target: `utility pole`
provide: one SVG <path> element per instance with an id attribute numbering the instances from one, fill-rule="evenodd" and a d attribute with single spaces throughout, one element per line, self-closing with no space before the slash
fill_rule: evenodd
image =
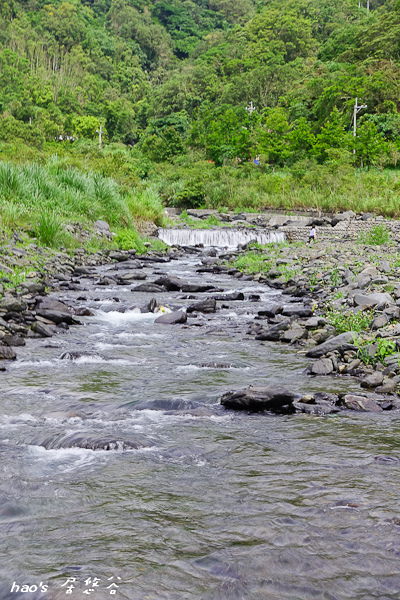
<path id="1" fill-rule="evenodd" d="M 359 112 L 363 109 L 367 108 L 367 105 L 358 105 L 358 98 L 356 98 L 355 101 L 353 117 L 353 132 L 354 140 L 356 137 L 356 119 L 358 112 Z M 356 153 L 355 146 L 353 149 L 353 154 L 355 154 Z"/>
<path id="2" fill-rule="evenodd" d="M 101 149 L 102 145 L 102 127 L 100 124 L 100 129 L 95 131 L 99 134 L 99 149 Z"/>
<path id="3" fill-rule="evenodd" d="M 252 100 L 250 103 L 250 107 L 246 107 L 245 109 L 249 114 L 250 118 L 252 115 L 252 114 L 256 109 L 255 105 L 254 107 Z"/>

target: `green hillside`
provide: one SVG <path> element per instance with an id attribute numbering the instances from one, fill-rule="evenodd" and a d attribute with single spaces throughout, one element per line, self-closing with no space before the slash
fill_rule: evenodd
<path id="1" fill-rule="evenodd" d="M 53 0 L 3 0 L 0 7 L 0 160 L 45 163 L 57 154 L 58 169 L 76 168 L 116 179 L 119 194 L 142 195 L 149 186 L 158 197 L 171 206 L 204 206 L 242 209 L 276 205 L 288 209 L 303 206 L 331 209 L 352 207 L 361 210 L 378 210 L 386 214 L 400 214 L 400 179 L 397 168 L 400 157 L 400 76 L 400 2 L 396 0 L 371 0 L 368 13 L 365 0 L 332 0 L 329 4 L 320 0 L 160 0 Z M 358 114 L 356 139 L 351 135 L 354 98 L 368 107 Z M 97 130 L 103 126 L 103 149 L 98 149 Z M 0 186 L 0 204 L 7 201 Z M 253 101 L 255 112 L 246 110 Z"/>

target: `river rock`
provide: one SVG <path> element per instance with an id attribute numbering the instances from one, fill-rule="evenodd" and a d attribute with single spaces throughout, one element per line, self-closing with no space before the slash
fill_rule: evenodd
<path id="1" fill-rule="evenodd" d="M 204 284 L 186 283 L 182 286 L 181 291 L 187 293 L 192 293 L 213 292 L 217 292 L 224 291 L 210 284 Z"/>
<path id="2" fill-rule="evenodd" d="M 38 309 L 42 310 L 52 310 L 62 312 L 68 312 L 69 308 L 65 303 L 59 300 L 50 297 L 40 298 L 39 302 Z"/>
<path id="3" fill-rule="evenodd" d="M 138 292 L 159 293 L 165 292 L 168 290 L 163 286 L 161 286 L 154 283 L 145 283 L 137 286 L 131 289 L 131 291 Z"/>
<path id="4" fill-rule="evenodd" d="M 286 331 L 281 335 L 280 340 L 287 343 L 294 342 L 301 339 L 307 338 L 308 333 L 306 329 L 298 327 L 296 328 L 290 329 Z"/>
<path id="5" fill-rule="evenodd" d="M 273 318 L 277 315 L 282 313 L 283 309 L 283 305 L 274 305 L 271 307 L 267 308 L 260 311 L 258 311 L 258 315 L 261 316 L 266 316 L 269 318 Z"/>
<path id="6" fill-rule="evenodd" d="M 94 226 L 99 232 L 104 233 L 110 232 L 110 226 L 106 221 L 102 220 L 97 220 L 96 222 L 95 220 Z"/>
<path id="7" fill-rule="evenodd" d="M 33 331 L 38 334 L 42 337 L 52 337 L 53 335 L 53 331 L 50 327 L 50 326 L 46 324 L 39 321 L 35 321 L 32 325 L 32 331 Z"/>
<path id="8" fill-rule="evenodd" d="M 187 315 L 186 312 L 180 311 L 173 311 L 175 312 L 164 314 L 162 315 L 155 320 L 155 323 L 168 324 L 177 324 L 186 323 L 187 319 Z"/>
<path id="9" fill-rule="evenodd" d="M 187 307 L 187 312 L 189 313 L 196 312 L 211 313 L 215 313 L 216 311 L 216 302 L 214 298 L 208 298 L 203 301 L 197 302 L 199 303 L 192 304 Z"/>
<path id="10" fill-rule="evenodd" d="M 1 339 L 1 344 L 4 344 L 8 346 L 24 346 L 27 344 L 26 343 L 24 338 L 20 336 L 10 335 L 4 335 Z"/>
<path id="11" fill-rule="evenodd" d="M 64 322 L 68 324 L 73 324 L 74 320 L 71 314 L 65 311 L 60 311 L 40 308 L 36 310 L 37 315 L 38 315 L 57 324 Z"/>
<path id="12" fill-rule="evenodd" d="M 117 281 L 118 286 L 119 285 L 129 285 L 132 281 L 139 280 L 145 280 L 147 277 L 146 273 L 136 272 L 132 272 L 130 273 L 126 273 L 121 276 Z"/>
<path id="13" fill-rule="evenodd" d="M 25 290 L 29 293 L 34 294 L 39 294 L 44 292 L 45 291 L 45 287 L 43 283 L 39 283 L 34 281 L 26 281 L 21 284 L 24 289 Z"/>
<path id="14" fill-rule="evenodd" d="M 314 415 L 322 416 L 339 412 L 339 408 L 327 402 L 321 402 L 317 404 L 307 403 L 300 401 L 293 403 L 293 406 L 297 412 Z"/>
<path id="15" fill-rule="evenodd" d="M 334 216 L 331 220 L 331 224 L 334 228 L 337 224 L 343 221 L 350 221 L 350 220 L 355 218 L 357 216 L 356 215 L 352 210 L 341 213 L 338 213 L 334 215 Z"/>
<path id="16" fill-rule="evenodd" d="M 10 346 L 0 345 L 0 360 L 15 360 L 16 358 L 16 354 L 15 352 Z"/>
<path id="17" fill-rule="evenodd" d="M 183 281 L 179 277 L 171 276 L 163 276 L 159 278 L 153 282 L 157 285 L 164 287 L 169 291 L 180 291 L 184 285 L 188 285 L 188 282 Z"/>
<path id="18" fill-rule="evenodd" d="M 218 301 L 243 301 L 244 299 L 244 294 L 241 292 L 232 292 L 232 293 L 213 296 L 214 299 Z"/>
<path id="19" fill-rule="evenodd" d="M 392 379 L 388 379 L 382 383 L 384 384 L 379 386 L 375 387 L 375 392 L 381 394 L 392 394 L 396 392 L 398 384 Z"/>
<path id="20" fill-rule="evenodd" d="M 238 410 L 245 410 L 257 412 L 266 410 L 274 412 L 289 406 L 294 402 L 295 394 L 283 388 L 270 386 L 271 387 L 251 387 L 241 390 L 228 392 L 221 397 L 221 404 L 227 408 Z"/>
<path id="21" fill-rule="evenodd" d="M 284 307 L 282 314 L 285 316 L 293 316 L 303 318 L 307 318 L 312 316 L 312 309 L 303 305 L 294 304 L 286 307 Z"/>
<path id="22" fill-rule="evenodd" d="M 116 284 L 117 283 L 115 278 L 108 276 L 104 276 L 106 277 L 101 277 L 96 283 L 97 285 L 106 286 L 112 286 Z"/>
<path id="23" fill-rule="evenodd" d="M 326 324 L 326 319 L 322 317 L 314 316 L 307 319 L 307 320 L 304 324 L 304 326 L 308 329 L 315 329 Z"/>
<path id="24" fill-rule="evenodd" d="M 375 318 L 371 325 L 371 329 L 373 330 L 377 330 L 387 325 L 389 321 L 389 317 L 385 314 L 382 314 Z"/>
<path id="25" fill-rule="evenodd" d="M 2 300 L 1 304 L 1 308 L 6 310 L 8 312 L 12 312 L 19 313 L 24 311 L 27 307 L 26 303 L 21 299 L 19 298 L 15 298 L 11 296 L 7 296 Z"/>
<path id="26" fill-rule="evenodd" d="M 343 403 L 346 408 L 353 410 L 365 412 L 373 412 L 377 413 L 382 412 L 382 407 L 372 399 L 364 396 L 353 395 L 351 394 L 346 394 L 343 399 Z"/>
<path id="27" fill-rule="evenodd" d="M 334 367 L 331 358 L 320 358 L 313 363 L 310 367 L 308 372 L 312 375 L 329 375 L 334 371 Z"/>
<path id="28" fill-rule="evenodd" d="M 395 304 L 390 294 L 382 292 L 383 293 L 377 293 L 365 295 L 359 294 L 355 294 L 354 299 L 354 304 L 357 306 L 376 306 L 382 304 Z"/>
<path id="29" fill-rule="evenodd" d="M 93 269 L 92 267 L 78 266 L 76 266 L 74 272 L 74 276 L 87 275 L 92 275 Z"/>
<path id="30" fill-rule="evenodd" d="M 341 334 L 330 339 L 316 347 L 309 350 L 306 354 L 307 357 L 314 358 L 318 358 L 329 352 L 338 351 L 339 353 L 345 350 L 350 349 L 354 349 L 353 340 L 358 336 L 357 332 L 345 332 Z"/>
<path id="31" fill-rule="evenodd" d="M 85 307 L 80 307 L 76 309 L 75 314 L 78 316 L 94 316 L 94 314 L 89 308 Z"/>
<path id="32" fill-rule="evenodd" d="M 266 330 L 261 331 L 255 338 L 256 340 L 267 341 L 275 341 L 280 340 L 281 332 L 289 329 L 291 322 L 289 318 L 271 327 Z"/>
<path id="33" fill-rule="evenodd" d="M 128 254 L 121 251 L 112 251 L 114 252 L 110 252 L 109 257 L 112 259 L 117 261 L 118 262 L 124 262 L 130 259 Z"/>
<path id="34" fill-rule="evenodd" d="M 366 376 L 361 382 L 361 387 L 366 388 L 374 388 L 381 385 L 383 381 L 383 375 L 381 371 L 373 371 L 375 372 L 371 374 Z"/>

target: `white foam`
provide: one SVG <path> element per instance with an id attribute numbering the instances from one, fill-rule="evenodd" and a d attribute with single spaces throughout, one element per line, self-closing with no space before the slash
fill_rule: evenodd
<path id="1" fill-rule="evenodd" d="M 30 455 L 40 463 L 45 463 L 58 473 L 65 473 L 87 466 L 95 461 L 99 457 L 103 458 L 111 452 L 100 450 L 95 450 L 80 448 L 47 449 L 41 446 L 29 445 L 28 448 Z"/>
<path id="2" fill-rule="evenodd" d="M 143 313 L 132 310 L 127 311 L 123 313 L 115 311 L 106 312 L 99 310 L 94 312 L 98 320 L 106 322 L 112 324 L 119 324 L 125 322 L 133 322 L 131 323 L 140 322 L 151 323 L 161 315 L 154 313 Z"/>
<path id="3" fill-rule="evenodd" d="M 242 245 L 254 240 L 261 244 L 278 243 L 285 241 L 285 233 L 272 230 L 237 229 L 231 228 L 209 229 L 165 229 L 159 228 L 158 233 L 159 238 L 169 245 L 183 245 L 194 246 L 200 244 L 205 246 L 222 247 L 227 247 L 231 248 L 236 247 L 240 244 Z"/>
<path id="4" fill-rule="evenodd" d="M 16 360 L 18 361 L 13 361 L 10 365 L 11 368 L 24 368 L 28 367 L 43 368 L 51 366 L 54 366 L 54 361 L 46 360 L 30 360 L 22 361 Z"/>
<path id="5" fill-rule="evenodd" d="M 128 349 L 131 347 L 130 346 L 122 344 L 116 344 L 100 342 L 95 345 L 95 346 L 99 351 L 117 348 L 123 348 Z"/>
<path id="6" fill-rule="evenodd" d="M 28 413 L 24 413 L 19 415 L 2 415 L 0 418 L 0 427 L 17 426 L 24 424 L 30 424 L 37 423 L 38 419 Z"/>
<path id="7" fill-rule="evenodd" d="M 124 339 L 139 338 L 148 338 L 157 339 L 164 338 L 167 336 L 164 334 L 141 332 L 134 333 L 126 332 L 120 332 L 122 333 L 118 333 L 114 336 L 116 337 Z"/>
<path id="8" fill-rule="evenodd" d="M 94 354 L 95 355 L 86 355 L 77 357 L 70 361 L 63 361 L 61 362 L 80 364 L 102 364 L 106 363 L 115 365 L 116 364 L 126 365 L 137 364 L 141 364 L 140 361 L 134 363 L 131 361 L 123 359 L 110 359 L 104 358 L 98 355 Z"/>

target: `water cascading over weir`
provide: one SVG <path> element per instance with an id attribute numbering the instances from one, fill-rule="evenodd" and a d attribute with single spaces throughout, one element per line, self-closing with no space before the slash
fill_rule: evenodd
<path id="1" fill-rule="evenodd" d="M 228 228 L 210 229 L 166 229 L 160 228 L 158 231 L 158 237 L 163 241 L 169 245 L 188 246 L 194 246 L 198 245 L 218 247 L 236 247 L 240 244 L 243 245 L 253 241 L 261 244 L 276 243 L 281 243 L 285 241 L 285 233 L 269 230 L 248 230 Z"/>

